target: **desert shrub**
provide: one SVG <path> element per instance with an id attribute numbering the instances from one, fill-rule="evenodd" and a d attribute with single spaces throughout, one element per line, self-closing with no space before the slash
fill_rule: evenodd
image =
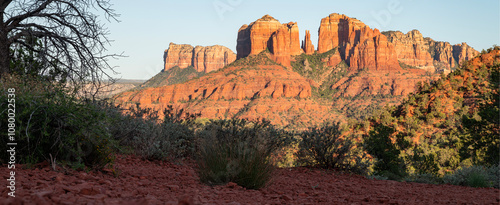
<path id="1" fill-rule="evenodd" d="M 356 173 L 361 174 L 366 174 L 369 166 L 367 159 L 364 154 L 361 146 L 360 146 L 351 135 L 344 136 L 338 123 L 328 123 L 319 128 L 315 127 L 303 132 L 300 136 L 299 149 L 297 155 L 299 164 L 309 166 L 318 166 L 324 168 L 329 168 Z"/>
<path id="2" fill-rule="evenodd" d="M 263 121 L 250 122 L 245 120 L 235 119 L 229 120 L 213 120 L 206 125 L 197 135 L 199 139 L 199 151 L 197 159 L 198 169 L 198 174 L 202 182 L 213 185 L 234 182 L 241 186 L 251 189 L 258 189 L 265 186 L 271 178 L 274 169 L 271 157 L 278 148 L 283 147 L 291 143 L 290 139 L 283 131 L 275 129 L 268 121 Z"/>
<path id="3" fill-rule="evenodd" d="M 11 87 L 16 89 L 15 95 L 16 130 L 15 134 L 16 150 L 16 163 L 25 164 L 36 163 L 47 160 L 55 160 L 76 167 L 86 166 L 90 168 L 99 169 L 113 161 L 114 141 L 103 123 L 107 118 L 98 103 L 91 101 L 83 101 L 69 94 L 64 88 L 43 80 L 31 79 L 19 79 L 15 78 L 3 79 L 0 88 L 2 95 L 0 95 L 0 127 L 7 127 L 7 94 L 7 89 Z M 8 137 L 6 132 L 2 132 L 0 142 L 2 146 L 6 145 Z M 1 160 L 8 159 L 7 153 L 2 151 L 0 162 L 5 163 Z"/>
<path id="4" fill-rule="evenodd" d="M 394 143 L 393 143 L 391 139 L 391 135 L 395 132 L 395 129 L 391 127 L 383 125 L 377 125 L 374 129 L 370 131 L 368 137 L 365 141 L 365 147 L 366 151 L 377 159 L 374 166 L 375 175 L 379 175 L 388 177 L 389 179 L 396 180 L 402 179 L 406 174 L 406 166 L 403 159 L 400 156 L 401 150 L 397 147 L 398 143 Z M 400 144 L 406 144 L 404 143 L 399 143 Z"/>
<path id="5" fill-rule="evenodd" d="M 499 169 L 500 167 L 497 165 L 492 167 L 476 166 L 464 167 L 457 170 L 454 173 L 446 175 L 443 178 L 444 183 L 456 185 L 476 187 L 492 187 L 499 188 L 500 173 Z"/>
<path id="6" fill-rule="evenodd" d="M 121 146 L 130 148 L 134 154 L 138 155 L 145 159 L 152 160 L 170 160 L 192 156 L 194 152 L 194 132 L 195 118 L 199 115 L 193 115 L 187 114 L 187 118 L 181 118 L 182 111 L 174 113 L 173 107 L 169 106 L 163 111 L 164 117 L 162 121 L 158 115 L 158 112 L 149 108 L 141 108 L 139 104 L 134 107 L 130 108 L 128 114 L 123 114 L 119 109 L 110 109 L 113 121 L 110 127 L 110 131 Z"/>
<path id="7" fill-rule="evenodd" d="M 439 177 L 433 174 L 425 173 L 421 174 L 411 174 L 405 177 L 404 180 L 404 181 L 409 182 L 413 182 L 431 184 L 442 184 L 443 182 L 442 178 Z"/>

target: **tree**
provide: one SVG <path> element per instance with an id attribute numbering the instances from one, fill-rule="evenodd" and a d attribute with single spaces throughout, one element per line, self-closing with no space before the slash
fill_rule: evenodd
<path id="1" fill-rule="evenodd" d="M 113 67 L 108 64 L 107 59 L 121 56 L 114 54 L 106 54 L 106 47 L 110 42 L 107 28 L 98 20 L 99 16 L 95 12 L 102 11 L 108 21 L 113 20 L 117 21 L 118 16 L 111 7 L 109 0 L 0 0 L 0 54 L 0 77 L 18 70 L 28 69 L 24 63 L 13 63 L 16 59 L 16 51 L 22 51 L 30 54 L 32 58 L 36 58 L 38 75 L 42 76 L 51 74 L 60 79 L 68 79 L 74 82 L 81 82 L 85 81 L 98 82 L 105 77 L 112 79 L 107 72 L 110 70 L 114 72 Z"/>

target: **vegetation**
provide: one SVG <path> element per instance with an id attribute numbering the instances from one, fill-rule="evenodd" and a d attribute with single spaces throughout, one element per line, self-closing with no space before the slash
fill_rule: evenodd
<path id="1" fill-rule="evenodd" d="M 276 129 L 270 125 L 269 121 L 263 121 L 249 122 L 245 120 L 234 119 L 232 120 L 212 120 L 198 135 L 199 141 L 199 153 L 197 158 L 198 166 L 198 171 L 201 181 L 210 184 L 224 184 L 229 182 L 233 182 L 241 186 L 251 189 L 256 189 L 264 187 L 271 179 L 274 168 L 271 156 L 279 149 L 292 143 L 291 138 L 284 132 Z"/>
<path id="2" fill-rule="evenodd" d="M 389 178 L 402 179 L 406 177 L 411 179 L 417 176 L 429 176 L 440 177 L 449 175 L 450 171 L 458 170 L 462 167 L 477 166 L 486 166 L 491 167 L 498 166 L 500 141 L 499 137 L 499 103 L 498 76 L 500 65 L 498 61 L 482 64 L 466 64 L 452 73 L 430 84 L 420 83 L 418 92 L 409 96 L 407 100 L 398 106 L 383 109 L 369 119 L 369 124 L 373 125 L 365 139 L 367 150 L 377 160 L 374 167 L 375 173 Z M 479 179 L 479 175 L 472 175 L 473 178 Z"/>
<path id="3" fill-rule="evenodd" d="M 155 87 L 159 87 L 167 85 L 178 84 L 185 82 L 191 79 L 198 78 L 203 76 L 207 74 L 204 72 L 199 72 L 195 70 L 193 66 L 190 66 L 186 68 L 182 69 L 177 66 L 174 67 L 169 69 L 165 71 L 162 71 L 151 78 L 140 86 L 142 88 Z"/>
<path id="4" fill-rule="evenodd" d="M 356 142 L 352 135 L 343 136 L 343 131 L 340 127 L 339 123 L 328 123 L 323 126 L 318 128 L 314 127 L 300 134 L 300 138 L 299 149 L 297 155 L 299 165 L 312 166 L 320 166 L 318 167 L 345 171 L 360 174 L 367 174 L 369 163 L 363 151 L 361 144 Z"/>

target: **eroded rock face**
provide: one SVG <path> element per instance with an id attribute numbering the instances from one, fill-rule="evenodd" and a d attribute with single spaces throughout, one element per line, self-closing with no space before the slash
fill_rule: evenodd
<path id="1" fill-rule="evenodd" d="M 193 66 L 198 72 L 205 72 L 207 73 L 221 68 L 235 61 L 236 57 L 236 54 L 226 47 L 218 45 L 210 46 L 202 47 L 204 46 L 198 46 L 194 47 L 190 45 L 184 44 L 178 44 L 170 43 L 169 48 L 165 52 L 164 56 L 165 60 L 165 65 L 164 70 L 167 70 L 173 67 L 177 66 L 181 68 L 185 68 L 189 66 Z"/>
<path id="2" fill-rule="evenodd" d="M 206 73 L 220 69 L 236 60 L 236 55 L 229 48 L 218 45 L 213 46 L 206 46 L 208 47 L 197 46 L 194 48 L 193 65 L 195 69 L 199 72 L 204 72 Z"/>
<path id="3" fill-rule="evenodd" d="M 313 54 L 315 49 L 314 50 L 314 45 L 313 45 L 311 40 L 310 37 L 310 31 L 308 30 L 306 30 L 305 34 L 305 38 L 302 42 L 302 48 L 304 53 L 308 55 L 309 55 Z"/>
<path id="4" fill-rule="evenodd" d="M 181 68 L 185 68 L 191 65 L 192 65 L 193 53 L 193 51 L 194 47 L 190 45 L 186 44 L 178 44 L 170 43 L 168 48 L 165 52 L 164 54 L 165 64 L 164 70 L 167 70 L 175 66 L 177 66 Z"/>
<path id="5" fill-rule="evenodd" d="M 397 60 L 394 46 L 389 42 L 385 36 L 380 33 L 378 29 L 373 30 L 359 20 L 335 13 L 321 20 L 321 24 L 319 29 L 318 48 L 318 53 L 323 53 L 335 48 L 338 48 L 341 59 L 347 63 L 351 69 L 362 69 L 364 68 L 378 70 L 397 70 L 401 69 Z"/>
<path id="6" fill-rule="evenodd" d="M 457 63 L 459 63 L 459 65 L 461 65 L 463 61 L 467 61 L 470 60 L 476 56 L 479 55 L 479 52 L 468 45 L 465 42 L 461 44 L 457 44 L 453 46 L 453 56 Z"/>
<path id="7" fill-rule="evenodd" d="M 398 60 L 403 63 L 408 65 L 413 66 L 430 71 L 444 72 L 446 73 L 451 71 L 450 69 L 459 65 L 460 62 L 471 59 L 480 53 L 465 43 L 454 45 L 449 44 L 451 43 L 435 41 L 430 38 L 423 38 L 422 34 L 417 29 L 404 34 L 399 31 L 392 31 L 384 32 L 390 42 L 394 44 L 396 51 Z"/>
<path id="8" fill-rule="evenodd" d="M 237 59 L 243 58 L 249 55 L 255 55 L 267 49 L 274 55 L 274 60 L 283 65 L 288 66 L 290 65 L 290 56 L 294 55 L 298 55 L 302 53 L 300 46 L 299 31 L 297 23 L 292 22 L 285 24 L 281 24 L 279 21 L 268 15 L 266 15 L 249 25 L 244 25 L 238 30 L 237 51 Z"/>
<path id="9" fill-rule="evenodd" d="M 421 33 L 417 30 L 413 30 L 405 34 L 399 31 L 392 32 L 384 32 L 384 36 L 385 34 L 390 42 L 393 43 L 397 54 L 397 59 L 401 62 L 408 65 L 420 68 L 425 70 L 434 71 L 433 59 L 429 51 L 429 46 L 425 41 Z"/>

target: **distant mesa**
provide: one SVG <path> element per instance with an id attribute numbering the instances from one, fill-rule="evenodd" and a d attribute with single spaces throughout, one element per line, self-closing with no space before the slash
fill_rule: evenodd
<path id="1" fill-rule="evenodd" d="M 203 72 L 207 73 L 216 70 L 220 69 L 236 60 L 236 54 L 228 48 L 223 46 L 218 45 L 210 46 L 202 47 L 204 46 L 198 46 L 194 47 L 190 45 L 186 44 L 178 44 L 170 43 L 169 48 L 165 51 L 164 56 L 164 72 L 176 66 L 180 68 L 186 68 L 192 65 L 197 72 Z"/>

